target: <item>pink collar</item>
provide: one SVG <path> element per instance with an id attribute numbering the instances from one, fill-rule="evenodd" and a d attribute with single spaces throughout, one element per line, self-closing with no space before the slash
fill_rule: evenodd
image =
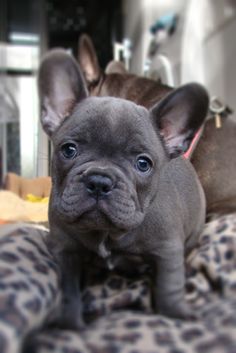
<path id="1" fill-rule="evenodd" d="M 202 125 L 197 132 L 194 137 L 191 143 L 189 148 L 188 149 L 183 155 L 184 158 L 187 159 L 191 159 L 192 154 L 195 149 L 195 148 L 198 143 L 204 129 L 204 125 Z"/>

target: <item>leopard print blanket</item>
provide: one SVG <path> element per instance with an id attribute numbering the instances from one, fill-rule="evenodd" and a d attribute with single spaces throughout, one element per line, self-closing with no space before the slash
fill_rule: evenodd
<path id="1" fill-rule="evenodd" d="M 87 325 L 80 331 L 64 330 L 55 325 L 55 314 L 60 306 L 61 300 L 58 271 L 56 264 L 46 246 L 45 239 L 47 231 L 24 224 L 0 228 L 0 353 L 169 353 L 236 353 L 236 213 L 220 217 L 207 223 L 201 236 L 198 247 L 191 253 L 187 260 L 186 298 L 199 314 L 200 319 L 194 322 L 168 318 L 152 313 L 150 302 L 150 280 L 147 271 L 140 272 L 137 278 L 110 271 L 104 271 L 94 268 L 88 274 L 87 284 L 83 293 L 83 304 Z"/>

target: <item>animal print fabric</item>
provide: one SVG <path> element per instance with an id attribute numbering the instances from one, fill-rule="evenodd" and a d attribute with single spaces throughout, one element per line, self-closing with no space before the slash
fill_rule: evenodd
<path id="1" fill-rule="evenodd" d="M 187 271 L 186 298 L 200 317 L 195 321 L 188 321 L 167 318 L 153 313 L 151 309 L 149 272 L 147 268 L 132 271 L 127 277 L 123 273 L 101 269 L 97 266 L 92 266 L 88 271 L 83 297 L 84 316 L 87 323 L 85 327 L 79 331 L 65 330 L 56 327 L 56 311 L 60 308 L 61 296 L 57 266 L 45 244 L 46 231 L 26 225 L 19 225 L 1 232 L 0 247 L 0 353 L 26 353 L 236 353 L 236 214 L 219 217 L 207 223 L 200 238 L 198 247 L 187 257 Z"/>

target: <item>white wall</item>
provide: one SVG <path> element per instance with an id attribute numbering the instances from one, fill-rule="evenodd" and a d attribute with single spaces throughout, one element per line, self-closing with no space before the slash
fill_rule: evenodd
<path id="1" fill-rule="evenodd" d="M 192 81 L 197 81 L 206 85 L 209 90 L 211 95 L 218 95 L 236 111 L 236 25 L 236 1 L 227 0 L 124 0 L 124 32 L 126 37 L 130 38 L 133 44 L 133 56 L 131 62 L 131 71 L 138 74 L 142 74 L 148 46 L 151 37 L 149 33 L 150 26 L 161 16 L 171 11 L 176 11 L 180 16 L 177 30 L 173 37 L 162 46 L 160 53 L 169 57 L 173 70 L 173 74 L 175 85 Z M 152 70 L 159 69 L 157 60 L 153 59 Z"/>
<path id="2" fill-rule="evenodd" d="M 133 46 L 133 50 L 131 64 L 131 71 L 138 74 L 142 74 L 144 62 L 145 61 L 148 47 L 151 37 L 149 30 L 150 26 L 161 16 L 165 14 L 170 11 L 174 11 L 179 12 L 183 7 L 185 0 L 124 0 L 123 3 L 124 25 L 124 32 L 125 36 L 131 39 Z"/>

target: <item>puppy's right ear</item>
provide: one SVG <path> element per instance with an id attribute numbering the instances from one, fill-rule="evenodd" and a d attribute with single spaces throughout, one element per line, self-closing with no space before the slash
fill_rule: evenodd
<path id="1" fill-rule="evenodd" d="M 53 49 L 45 56 L 40 65 L 38 77 L 38 84 L 41 108 L 41 123 L 46 133 L 51 136 L 64 119 L 66 117 L 71 114 L 74 107 L 78 102 L 87 97 L 88 94 L 87 89 L 78 65 L 74 58 L 63 49 Z"/>

